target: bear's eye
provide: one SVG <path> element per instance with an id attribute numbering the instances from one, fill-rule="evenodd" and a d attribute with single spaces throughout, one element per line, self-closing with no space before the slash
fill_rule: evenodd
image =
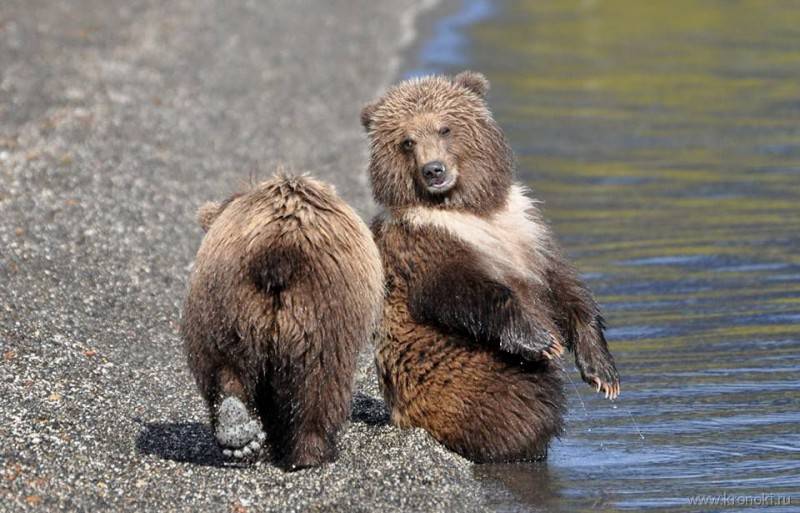
<path id="1" fill-rule="evenodd" d="M 415 141 L 409 138 L 405 138 L 401 143 L 400 146 L 403 151 L 407 152 L 411 151 L 414 147 L 415 145 Z"/>
<path id="2" fill-rule="evenodd" d="M 449 135 L 451 132 L 451 131 L 449 127 L 446 126 L 439 129 L 439 135 L 444 137 Z"/>

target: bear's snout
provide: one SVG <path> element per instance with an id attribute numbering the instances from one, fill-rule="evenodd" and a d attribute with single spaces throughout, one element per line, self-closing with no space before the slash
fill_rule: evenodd
<path id="1" fill-rule="evenodd" d="M 438 161 L 433 161 L 435 162 L 430 162 L 424 165 L 422 169 L 423 177 L 427 180 L 425 181 L 431 182 L 443 178 L 446 174 L 446 167 L 442 162 Z"/>
<path id="2" fill-rule="evenodd" d="M 448 191 L 455 184 L 455 178 L 452 173 L 449 173 L 447 168 L 443 162 L 437 160 L 427 163 L 422 166 L 421 173 L 424 181 L 429 192 L 434 193 L 440 193 Z"/>

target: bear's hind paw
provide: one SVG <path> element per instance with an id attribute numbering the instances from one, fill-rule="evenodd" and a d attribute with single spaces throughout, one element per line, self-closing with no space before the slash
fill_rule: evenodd
<path id="1" fill-rule="evenodd" d="M 215 434 L 216 440 L 224 456 L 237 459 L 246 459 L 259 454 L 266 437 L 259 420 L 251 418 L 246 406 L 237 397 L 226 397 L 219 406 Z"/>

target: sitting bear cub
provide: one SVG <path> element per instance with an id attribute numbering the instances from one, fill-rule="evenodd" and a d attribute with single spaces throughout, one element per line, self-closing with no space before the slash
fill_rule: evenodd
<path id="1" fill-rule="evenodd" d="M 385 210 L 373 222 L 373 232 L 383 260 L 387 284 L 382 338 L 375 349 L 379 379 L 394 424 L 421 427 L 447 447 L 477 462 L 542 459 L 552 437 L 562 431 L 565 402 L 558 359 L 564 348 L 571 350 L 584 380 L 612 399 L 619 394 L 619 378 L 603 334 L 604 324 L 597 305 L 571 265 L 565 261 L 532 199 L 512 180 L 513 154 L 484 100 L 489 84 L 483 75 L 465 71 L 452 79 L 437 76 L 405 81 L 362 110 L 361 119 L 371 141 L 369 171 L 375 199 Z"/>
<path id="2" fill-rule="evenodd" d="M 277 176 L 220 204 L 210 203 L 203 206 L 198 217 L 206 233 L 196 258 L 182 319 L 182 333 L 189 366 L 206 401 L 217 440 L 226 455 L 239 458 L 256 457 L 265 441 L 271 446 L 273 456 L 290 470 L 319 465 L 334 458 L 336 432 L 349 415 L 357 354 L 379 326 L 384 287 L 380 257 L 369 230 L 354 211 L 338 198 L 331 187 L 310 178 Z"/>

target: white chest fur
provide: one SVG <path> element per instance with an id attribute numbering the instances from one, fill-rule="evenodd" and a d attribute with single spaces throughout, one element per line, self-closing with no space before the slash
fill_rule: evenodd
<path id="1" fill-rule="evenodd" d="M 549 235 L 547 227 L 541 222 L 534 201 L 525 195 L 525 188 L 515 184 L 510 191 L 505 208 L 487 217 L 483 217 L 468 213 L 421 207 L 414 207 L 403 212 L 398 217 L 414 226 L 425 226 L 438 228 L 461 240 L 474 250 L 485 266 L 495 278 L 502 280 L 511 277 L 515 277 L 542 282 L 541 272 L 549 243 Z"/>

